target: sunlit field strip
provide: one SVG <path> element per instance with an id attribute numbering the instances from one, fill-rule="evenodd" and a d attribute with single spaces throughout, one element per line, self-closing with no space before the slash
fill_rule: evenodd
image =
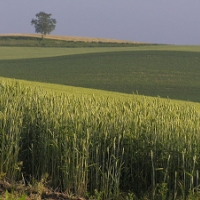
<path id="1" fill-rule="evenodd" d="M 95 42 L 116 43 L 137 43 L 139 42 L 135 42 L 124 40 L 119 40 L 115 39 L 101 38 L 84 37 L 78 36 L 68 36 L 52 35 L 46 35 L 45 38 L 46 39 L 62 40 L 65 41 L 73 41 L 78 42 L 76 41 L 91 42 Z M 40 34 L 14 34 L 10 33 L 12 34 L 0 34 L 0 37 L 6 37 L 4 36 L 13 37 L 25 37 L 36 38 L 40 38 L 43 36 Z"/>
<path id="2" fill-rule="evenodd" d="M 136 98 L 140 98 L 144 97 L 152 101 L 156 98 L 154 97 L 147 96 L 135 94 L 129 94 L 117 92 L 108 91 L 104 90 L 93 89 L 80 87 L 69 86 L 57 84 L 38 82 L 34 81 L 18 80 L 10 78 L 8 78 L 0 77 L 0 81 L 6 81 L 11 82 L 15 81 L 20 83 L 21 84 L 35 88 L 41 89 L 50 94 L 61 94 L 72 95 L 76 94 L 78 96 L 86 95 L 90 97 L 94 95 L 98 97 L 101 96 L 107 97 L 116 98 L 116 99 L 121 98 L 125 100 L 130 99 Z M 171 100 L 169 101 L 179 104 L 191 106 L 195 107 L 196 111 L 200 113 L 200 103 L 180 100 Z M 160 98 L 159 96 L 160 101 L 168 101 L 170 100 L 168 98 Z"/>
<path id="3" fill-rule="evenodd" d="M 31 47 L 0 47 L 0 60 L 11 59 L 33 58 L 51 57 L 56 56 L 68 55 L 79 54 L 91 53 L 106 52 L 128 51 L 152 50 L 158 50 L 179 51 L 183 51 L 200 52 L 200 46 L 183 46 L 163 45 L 160 45 L 156 46 L 149 46 L 129 47 L 101 47 L 87 48 L 89 47 L 83 48 L 59 48 Z"/>

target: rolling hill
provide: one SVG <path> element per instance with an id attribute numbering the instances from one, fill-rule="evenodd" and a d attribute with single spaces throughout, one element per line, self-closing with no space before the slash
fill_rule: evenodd
<path id="1" fill-rule="evenodd" d="M 29 199 L 57 199 L 61 197 L 65 199 L 118 199 L 122 200 L 133 199 L 145 200 L 150 199 L 158 200 L 163 199 L 199 199 L 200 137 L 200 46 L 150 45 L 146 44 L 131 46 L 107 46 L 102 47 L 100 43 L 95 42 L 95 47 L 88 47 L 83 41 L 76 43 L 82 47 L 65 48 L 51 47 L 28 47 L 30 40 L 26 37 L 19 40 L 24 47 L 13 47 L 16 38 L 9 40 L 9 46 L 0 46 L 0 182 L 2 199 L 25 199 L 27 195 Z M 34 39 L 32 45 L 36 45 L 38 41 Z"/>
<path id="2" fill-rule="evenodd" d="M 199 66 L 200 62 L 200 48 L 195 46 L 179 46 L 161 45 L 159 46 L 120 47 L 69 48 L 13 47 L 0 47 L 0 74 L 5 77 L 35 81 L 90 88 L 127 93 L 137 93 L 149 96 L 158 96 L 166 98 L 200 102 L 200 96 L 199 88 L 200 82 L 200 70 Z"/>

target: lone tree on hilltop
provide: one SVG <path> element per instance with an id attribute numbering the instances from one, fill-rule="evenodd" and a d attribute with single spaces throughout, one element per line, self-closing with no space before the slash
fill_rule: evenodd
<path id="1" fill-rule="evenodd" d="M 51 18 L 51 14 L 48 14 L 44 12 L 39 12 L 41 13 L 36 14 L 36 18 L 38 19 L 32 19 L 31 24 L 32 26 L 33 24 L 35 28 L 35 32 L 37 33 L 41 33 L 43 38 L 45 36 L 43 35 L 49 34 L 55 29 L 56 23 L 56 19 Z"/>

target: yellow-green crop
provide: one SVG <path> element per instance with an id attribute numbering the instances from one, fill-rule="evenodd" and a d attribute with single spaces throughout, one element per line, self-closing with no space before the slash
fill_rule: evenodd
<path id="1" fill-rule="evenodd" d="M 156 98 L 149 98 L 138 96 L 133 96 L 129 98 L 113 97 L 94 95 L 82 95 L 47 92 L 46 90 L 23 85 L 17 82 L 2 80 L 0 86 L 0 174 L 5 174 L 7 178 L 16 181 L 21 179 L 22 174 L 26 181 L 40 180 L 47 174 L 51 187 L 71 191 L 78 195 L 84 196 L 86 192 L 93 193 L 97 191 L 102 192 L 103 199 L 119 196 L 121 191 L 130 191 L 138 195 L 152 190 L 152 198 L 157 194 L 159 185 L 166 184 L 170 196 L 180 195 L 180 188 L 182 188 L 183 194 L 187 195 L 188 190 L 194 192 L 199 183 L 200 153 L 200 115 L 196 108 L 186 103 L 177 103 L 173 101 Z"/>

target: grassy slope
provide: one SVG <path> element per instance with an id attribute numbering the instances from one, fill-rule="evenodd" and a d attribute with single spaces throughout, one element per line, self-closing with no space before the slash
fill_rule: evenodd
<path id="1" fill-rule="evenodd" d="M 128 93 L 132 93 L 137 91 L 141 94 L 152 96 L 158 96 L 199 102 L 200 98 L 199 86 L 200 82 L 199 76 L 200 76 L 200 52 L 168 51 L 152 51 L 131 51 L 91 54 L 63 56 L 59 57 L 11 60 L 2 60 L 0 63 L 0 72 L 1 76 L 35 81 L 61 84 L 74 86 L 91 88 Z"/>
<path id="2" fill-rule="evenodd" d="M 52 48 L 32 47 L 0 47 L 0 60 L 16 59 L 33 58 L 53 57 L 58 56 L 68 55 L 83 54 L 92 53 L 109 52 L 128 51 L 137 50 L 137 48 L 133 47 L 108 47 L 84 48 Z"/>
<path id="3" fill-rule="evenodd" d="M 157 96 L 194 101 L 199 101 L 200 97 L 199 86 L 199 58 L 200 46 L 183 46 L 163 45 L 147 46 L 151 44 L 142 44 L 141 46 L 125 47 L 109 47 L 61 48 L 21 47 L 0 47 L 0 72 L 1 76 L 9 77 L 13 78 L 54 83 L 83 87 L 130 93 L 138 91 L 141 94 L 153 96 Z M 48 36 L 47 41 L 65 41 L 89 43 L 93 42 L 97 43 L 125 43 L 129 41 L 121 41 L 105 39 L 55 36 Z M 0 35 L 1 40 L 18 40 L 26 42 L 29 38 L 34 41 L 39 35 L 35 34 L 31 35 L 15 34 L 17 35 Z M 90 54 L 92 53 L 102 53 L 100 54 Z M 80 54 L 89 54 L 84 56 Z"/>
<path id="4" fill-rule="evenodd" d="M 92 48 L 88 47 L 84 48 L 56 48 L 28 47 L 0 47 L 0 60 L 11 59 L 33 58 L 49 57 L 67 55 L 82 54 L 89 53 L 108 52 L 129 51 L 142 51 L 146 50 L 153 51 L 151 50 L 162 51 L 179 51 L 196 52 L 200 52 L 200 46 L 182 46 L 164 45 L 161 45 L 157 46 L 148 46 L 128 47 L 101 47 Z"/>

